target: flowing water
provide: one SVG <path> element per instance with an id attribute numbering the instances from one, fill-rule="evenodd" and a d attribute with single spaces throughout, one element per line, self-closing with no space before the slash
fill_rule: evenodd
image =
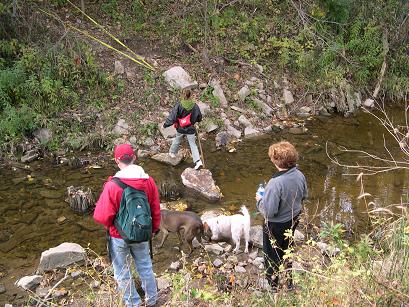
<path id="1" fill-rule="evenodd" d="M 357 199 L 361 192 L 361 186 L 345 167 L 334 165 L 327 156 L 325 148 L 327 141 L 331 146 L 342 145 L 348 148 L 365 150 L 378 154 L 385 152 L 382 135 L 387 133 L 372 116 L 362 113 L 350 118 L 333 117 L 329 118 L 318 118 L 309 123 L 307 134 L 293 135 L 286 131 L 241 142 L 236 145 L 237 151 L 232 153 L 223 150 L 215 151 L 213 137 L 203 143 L 204 147 L 206 167 L 212 171 L 214 178 L 224 195 L 224 199 L 217 203 L 210 203 L 191 196 L 187 198 L 193 210 L 199 213 L 203 210 L 222 207 L 236 212 L 242 204 L 246 205 L 253 214 L 255 210 L 255 192 L 259 183 L 268 180 L 275 170 L 267 155 L 268 148 L 271 143 L 284 139 L 288 140 L 295 144 L 300 153 L 299 168 L 305 173 L 309 187 L 309 200 L 305 204 L 305 209 L 317 224 L 332 221 L 343 224 L 352 238 L 367 228 L 367 207 L 364 199 Z M 101 254 L 105 254 L 105 236 L 103 228 L 93 222 L 91 215 L 82 215 L 72 212 L 65 200 L 67 187 L 71 185 L 89 187 L 98 194 L 105 179 L 116 171 L 112 160 L 102 164 L 102 169 L 86 168 L 73 170 L 66 166 L 57 166 L 45 161 L 38 161 L 31 164 L 31 170 L 13 169 L 9 166 L 1 166 L 0 172 L 0 284 L 6 285 L 7 293 L 0 295 L 0 301 L 8 300 L 18 291 L 11 285 L 21 276 L 33 274 L 38 264 L 41 252 L 64 242 L 76 242 Z M 399 171 L 364 178 L 365 191 L 373 195 L 369 200 L 374 202 L 376 208 L 399 202 L 408 194 L 407 172 Z M 180 184 L 180 173 L 191 164 L 189 160 L 176 167 L 172 167 L 149 160 L 140 162 L 146 171 L 159 183 L 169 179 Z M 170 262 L 180 258 L 180 253 L 172 246 L 177 241 L 173 237 L 160 251 L 156 251 L 154 266 L 156 273 L 166 269 Z M 350 164 L 355 162 L 353 155 L 336 153 L 336 157 Z M 260 216 L 253 215 L 252 224 L 262 223 Z M 391 114 L 402 118 L 400 109 Z M 67 220 L 59 224 L 58 219 L 63 216 Z M 392 145 L 391 138 L 386 135 L 387 142 Z"/>

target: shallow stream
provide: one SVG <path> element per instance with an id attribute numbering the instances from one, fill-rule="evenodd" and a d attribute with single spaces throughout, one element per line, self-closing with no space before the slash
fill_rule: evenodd
<path id="1" fill-rule="evenodd" d="M 284 138 L 295 144 L 300 153 L 299 168 L 305 173 L 309 187 L 309 200 L 305 205 L 305 209 L 316 224 L 332 221 L 343 224 L 352 239 L 366 230 L 367 220 L 367 209 L 364 199 L 357 199 L 361 192 L 361 186 L 354 176 L 348 175 L 348 169 L 330 163 L 325 148 L 328 141 L 332 149 L 334 144 L 378 154 L 384 153 L 383 133 L 390 148 L 396 148 L 391 139 L 375 119 L 367 114 L 361 113 L 349 118 L 338 117 L 324 118 L 316 118 L 307 125 L 308 131 L 304 134 L 290 134 L 287 130 L 236 144 L 236 152 L 229 153 L 225 150 L 215 150 L 213 136 L 203 143 L 206 167 L 212 171 L 214 179 L 224 195 L 224 199 L 218 203 L 210 203 L 190 196 L 186 199 L 197 213 L 207 209 L 223 207 L 234 212 L 244 203 L 249 209 L 254 217 L 252 224 L 262 223 L 260 217 L 255 215 L 255 192 L 259 183 L 270 178 L 275 170 L 267 155 L 269 145 Z M 98 194 L 105 179 L 116 171 L 112 161 L 101 164 L 102 168 L 84 168 L 73 170 L 66 166 L 59 166 L 43 161 L 30 163 L 30 170 L 13 169 L 9 166 L 0 166 L 0 283 L 6 286 L 7 292 L 0 295 L 0 302 L 10 300 L 10 296 L 19 292 L 11 285 L 21 276 L 33 274 L 38 264 L 41 252 L 66 241 L 78 243 L 101 254 L 105 254 L 105 234 L 103 228 L 93 222 L 91 215 L 80 215 L 72 212 L 65 200 L 67 187 L 71 185 L 89 187 Z M 365 191 L 373 195 L 370 199 L 378 207 L 400 202 L 408 193 L 407 172 L 400 171 L 381 174 L 364 178 Z M 166 180 L 173 180 L 180 184 L 180 175 L 184 168 L 191 166 L 189 159 L 177 167 L 172 167 L 149 160 L 140 161 L 146 171 L 153 176 L 158 184 Z M 180 254 L 173 246 L 177 238 L 171 238 L 160 251 L 156 251 L 154 264 L 156 273 L 168 268 L 170 262 L 180 259 Z M 338 154 L 337 157 L 350 164 L 354 163 L 354 156 L 347 154 Z M 390 111 L 397 118 L 401 117 L 401 110 Z M 65 223 L 57 222 L 60 217 L 66 217 Z"/>

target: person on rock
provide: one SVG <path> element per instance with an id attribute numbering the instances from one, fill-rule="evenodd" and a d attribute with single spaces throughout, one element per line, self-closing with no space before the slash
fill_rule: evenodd
<path id="1" fill-rule="evenodd" d="M 263 250 L 265 259 L 266 277 L 273 291 L 277 292 L 279 278 L 278 275 L 280 266 L 283 264 L 283 258 L 285 251 L 292 247 L 294 232 L 299 222 L 299 218 L 302 208 L 302 201 L 307 198 L 308 193 L 306 180 L 304 175 L 296 166 L 299 157 L 298 153 L 293 145 L 285 140 L 271 145 L 268 151 L 269 158 L 278 171 L 272 177 L 267 184 L 263 196 L 256 194 L 257 208 L 265 218 L 265 223 L 263 227 Z M 287 281 L 287 288 L 291 291 L 293 287 L 291 273 L 289 273 Z M 287 268 L 291 268 L 291 261 L 285 264 Z M 287 231 L 291 231 L 292 236 L 285 235 Z"/>
<path id="2" fill-rule="evenodd" d="M 182 92 L 181 98 L 173 108 L 170 114 L 163 125 L 164 128 L 174 125 L 177 131 L 176 136 L 173 140 L 169 152 L 170 157 L 174 158 L 178 152 L 182 138 L 186 135 L 191 151 L 194 164 L 195 164 L 194 168 L 197 170 L 203 166 L 196 143 L 196 132 L 195 123 L 202 121 L 202 115 L 199 107 L 192 98 L 192 92 L 188 89 L 184 89 Z"/>
<path id="3" fill-rule="evenodd" d="M 156 304 L 157 298 L 157 287 L 150 256 L 149 245 L 149 241 L 138 243 L 126 243 L 114 225 L 114 220 L 119 210 L 122 196 L 124 189 L 117 183 L 119 179 L 124 184 L 133 188 L 144 192 L 150 207 L 152 222 L 152 233 L 158 233 L 160 222 L 160 205 L 158 189 L 153 178 L 148 175 L 141 166 L 134 164 L 136 157 L 134 151 L 130 145 L 126 144 L 120 144 L 114 148 L 114 154 L 115 162 L 120 170 L 104 184 L 103 190 L 97 202 L 93 216 L 95 221 L 105 226 L 109 231 L 109 249 L 114 271 L 114 277 L 118 284 L 118 287 L 125 302 L 126 306 L 138 306 L 142 305 L 141 299 L 136 290 L 131 271 L 131 263 L 133 259 L 145 293 L 145 301 L 144 306 L 152 306 Z"/>

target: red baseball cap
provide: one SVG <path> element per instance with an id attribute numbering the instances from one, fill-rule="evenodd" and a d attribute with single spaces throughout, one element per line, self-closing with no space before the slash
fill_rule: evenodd
<path id="1" fill-rule="evenodd" d="M 129 157 L 130 158 L 135 156 L 135 154 L 133 148 L 128 144 L 119 144 L 121 145 L 117 145 L 114 150 L 114 155 L 115 159 L 123 160 Z"/>

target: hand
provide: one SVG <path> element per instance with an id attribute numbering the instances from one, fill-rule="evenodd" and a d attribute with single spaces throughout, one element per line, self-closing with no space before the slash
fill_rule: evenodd
<path id="1" fill-rule="evenodd" d="M 257 202 L 261 200 L 262 198 L 260 195 L 256 194 L 255 198 Z"/>

